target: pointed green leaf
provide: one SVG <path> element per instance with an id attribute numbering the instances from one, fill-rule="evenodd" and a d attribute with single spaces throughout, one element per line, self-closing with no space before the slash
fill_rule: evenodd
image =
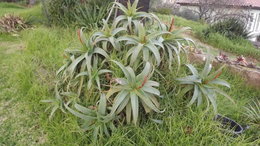
<path id="1" fill-rule="evenodd" d="M 148 76 L 151 71 L 152 67 L 150 63 L 148 62 L 146 62 L 145 66 L 142 72 L 137 76 L 137 80 L 144 80 L 144 78 Z"/>
<path id="2" fill-rule="evenodd" d="M 128 92 L 123 90 L 124 91 L 119 92 L 117 96 L 115 97 L 111 111 L 111 113 L 115 113 L 115 112 L 118 108 L 121 103 L 122 105 L 123 100 L 125 99 L 128 94 Z"/>
<path id="3" fill-rule="evenodd" d="M 209 82 L 209 84 L 213 84 L 225 86 L 229 88 L 231 88 L 229 83 L 227 81 L 220 79 L 216 79 L 214 80 Z"/>
<path id="4" fill-rule="evenodd" d="M 135 93 L 131 92 L 130 94 L 131 102 L 133 117 L 133 121 L 136 126 L 137 124 L 139 110 L 139 104 L 137 95 Z"/>
<path id="5" fill-rule="evenodd" d="M 95 112 L 93 110 L 89 109 L 78 104 L 76 104 L 74 105 L 77 110 L 85 114 L 89 114 L 87 115 L 92 114 Z"/>
<path id="6" fill-rule="evenodd" d="M 131 104 L 129 101 L 126 107 L 126 119 L 128 124 L 130 124 L 131 120 Z"/>
<path id="7" fill-rule="evenodd" d="M 143 92 L 144 91 L 138 90 L 140 91 L 135 90 L 134 93 L 139 96 L 142 101 L 144 101 L 145 104 L 150 108 L 156 112 L 161 113 L 164 111 L 160 111 L 154 104 L 151 100 L 152 99 L 150 99 L 146 96 L 145 95 Z"/>
<path id="8" fill-rule="evenodd" d="M 191 100 L 188 105 L 189 106 L 190 106 L 195 102 L 198 97 L 199 93 L 199 89 L 197 85 L 194 86 L 194 91 L 193 96 Z"/>
<path id="9" fill-rule="evenodd" d="M 98 107 L 98 111 L 100 114 L 104 116 L 106 114 L 106 110 L 107 102 L 106 98 L 104 94 L 101 94 Z"/>

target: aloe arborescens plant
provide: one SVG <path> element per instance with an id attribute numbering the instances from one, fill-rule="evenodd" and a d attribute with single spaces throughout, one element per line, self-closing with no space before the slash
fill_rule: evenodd
<path id="1" fill-rule="evenodd" d="M 163 65 L 162 60 L 169 62 L 169 67 L 166 71 L 172 71 L 171 64 L 174 62 L 173 57 L 177 57 L 180 63 L 180 54 L 181 50 L 185 50 L 185 45 L 189 45 L 192 41 L 179 35 L 189 28 L 178 30 L 173 30 L 173 23 L 169 28 L 165 25 L 153 14 L 142 12 L 138 12 L 137 4 L 139 0 L 135 0 L 133 4 L 129 3 L 126 7 L 119 3 L 114 3 L 123 14 L 115 18 L 115 20 L 111 25 L 107 21 L 103 21 L 104 26 L 102 30 L 96 32 L 87 40 L 83 33 L 83 29 L 78 30 L 78 36 L 80 41 L 83 46 L 80 50 L 73 50 L 67 51 L 66 63 L 57 72 L 59 83 L 56 89 L 58 99 L 46 101 L 55 103 L 54 110 L 66 108 L 69 112 L 83 120 L 85 124 L 83 124 L 84 129 L 92 132 L 95 139 L 105 134 L 109 136 L 114 127 L 114 121 L 117 117 L 123 123 L 125 118 L 128 123 L 133 123 L 138 126 L 138 121 L 142 118 L 140 113 L 143 109 L 147 113 L 154 111 L 158 113 L 162 112 L 159 108 L 159 103 L 160 91 L 158 90 L 159 82 L 152 80 L 154 68 Z M 192 65 L 187 65 L 190 69 L 193 75 L 183 78 L 178 79 L 180 83 L 188 86 L 184 89 L 187 91 L 193 90 L 194 92 L 190 104 L 192 104 L 197 100 L 199 106 L 202 102 L 202 98 L 206 96 L 206 100 L 211 102 L 216 110 L 216 94 L 219 93 L 228 97 L 225 93 L 214 85 L 223 85 L 229 87 L 228 83 L 217 78 L 221 71 L 219 70 L 213 74 L 209 74 L 212 69 L 209 58 L 203 70 L 200 74 Z M 99 103 L 97 109 L 89 109 L 78 104 L 80 103 L 95 104 Z M 99 100 L 88 101 L 86 97 L 92 95 L 94 99 L 98 93 L 102 95 Z M 108 74 L 112 76 L 108 80 L 104 74 Z M 154 27 L 150 27 L 156 20 L 157 22 Z M 124 74 L 120 76 L 118 72 Z M 106 105 L 109 104 L 109 109 Z"/>
<path id="2" fill-rule="evenodd" d="M 217 101 L 216 103 L 217 94 L 220 94 L 226 97 L 233 102 L 232 98 L 219 88 L 218 89 L 217 85 L 224 86 L 230 88 L 230 87 L 229 83 L 224 80 L 218 78 L 222 74 L 222 70 L 224 66 L 221 67 L 216 71 L 210 74 L 212 67 L 211 61 L 212 61 L 210 56 L 208 56 L 203 70 L 200 72 L 192 65 L 191 64 L 187 64 L 187 66 L 191 72 L 193 74 L 191 75 L 186 77 L 180 78 L 178 78 L 179 84 L 187 85 L 186 86 L 179 95 L 183 95 L 186 93 L 191 90 L 193 91 L 193 95 L 190 102 L 189 101 L 189 106 L 193 104 L 197 101 L 198 106 L 202 104 L 203 100 L 204 97 L 207 102 L 208 107 L 209 106 L 209 102 L 212 104 L 215 112 L 217 111 Z"/>
<path id="3" fill-rule="evenodd" d="M 112 111 L 110 112 L 115 113 L 119 113 L 123 111 L 125 108 L 126 118 L 128 123 L 130 123 L 131 119 L 135 125 L 137 124 L 139 112 L 139 104 L 141 104 L 147 113 L 151 111 L 152 110 L 156 112 L 162 112 L 158 109 L 159 107 L 159 103 L 156 98 L 156 96 L 160 96 L 160 93 L 158 89 L 154 88 L 159 86 L 159 83 L 148 79 L 152 76 L 151 64 L 147 62 L 145 66 L 143 71 L 138 75 L 136 77 L 134 70 L 130 67 L 124 67 L 121 63 L 114 61 L 113 62 L 115 63 L 120 67 L 124 74 L 124 78 L 118 78 L 117 77 L 116 82 L 118 85 L 112 87 L 108 92 L 106 96 L 109 98 L 115 93 L 117 93 L 113 101 Z"/>

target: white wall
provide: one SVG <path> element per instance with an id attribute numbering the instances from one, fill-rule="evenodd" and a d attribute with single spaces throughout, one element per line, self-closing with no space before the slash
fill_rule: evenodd
<path id="1" fill-rule="evenodd" d="M 260 10 L 251 10 L 249 11 L 250 13 L 251 19 L 248 23 L 247 26 L 248 30 L 254 33 L 260 32 Z"/>
<path id="2" fill-rule="evenodd" d="M 187 9 L 194 11 L 198 11 L 197 12 L 199 11 L 198 6 L 190 6 L 182 5 L 184 6 L 180 6 L 180 10 L 178 11 L 183 11 Z"/>
<path id="3" fill-rule="evenodd" d="M 173 3 L 177 0 L 161 0 L 163 3 Z M 159 0 L 158 0 L 158 1 L 159 1 Z"/>

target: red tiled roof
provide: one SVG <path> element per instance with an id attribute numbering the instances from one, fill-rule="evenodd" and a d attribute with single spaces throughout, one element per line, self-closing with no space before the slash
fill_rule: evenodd
<path id="1" fill-rule="evenodd" d="M 227 0 L 226 6 L 227 5 L 232 6 L 236 6 L 247 7 L 260 8 L 260 0 Z M 177 3 L 182 4 L 198 4 L 199 2 L 199 0 L 177 0 Z"/>

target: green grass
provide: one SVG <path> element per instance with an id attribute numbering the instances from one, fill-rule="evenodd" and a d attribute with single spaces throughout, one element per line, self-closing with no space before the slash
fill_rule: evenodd
<path id="1" fill-rule="evenodd" d="M 26 8 L 22 6 L 12 3 L 0 3 L 0 9 L 1 9 L 0 13 L 0 17 L 7 13 L 15 13 L 13 12 L 18 13 L 26 10 Z"/>
<path id="2" fill-rule="evenodd" d="M 45 17 L 44 19 L 41 9 L 41 5 L 39 5 L 29 8 L 13 3 L 1 3 L 0 1 L 0 18 L 6 14 L 12 14 L 20 16 L 24 18 L 34 24 L 39 24 L 44 22 L 45 21 Z"/>
<path id="3" fill-rule="evenodd" d="M 39 26 L 35 28 L 21 32 L 19 37 L 3 34 L 0 35 L 0 123 L 0 145 L 89 145 L 190 145 L 235 145 L 239 146 L 248 145 L 258 145 L 260 142 L 259 136 L 260 127 L 252 127 L 242 135 L 236 138 L 222 132 L 215 121 L 211 121 L 214 115 L 210 112 L 206 112 L 200 108 L 187 108 L 188 99 L 182 98 L 177 98 L 174 94 L 175 81 L 176 75 L 167 72 L 166 80 L 161 80 L 161 91 L 166 97 L 160 100 L 161 106 L 166 110 L 163 114 L 141 115 L 145 117 L 141 122 L 140 127 L 136 127 L 129 125 L 119 125 L 117 129 L 110 138 L 101 139 L 98 144 L 91 143 L 91 138 L 89 133 L 80 131 L 78 119 L 72 115 L 68 113 L 57 112 L 52 120 L 48 120 L 48 113 L 44 112 L 47 105 L 40 102 L 40 100 L 50 98 L 54 96 L 55 71 L 63 64 L 63 53 L 66 48 L 77 48 L 80 44 L 75 30 L 55 27 L 49 28 L 43 26 Z M 231 90 L 225 90 L 236 101 L 235 105 L 223 97 L 217 98 L 219 112 L 230 117 L 243 124 L 247 124 L 248 120 L 243 116 L 243 107 L 253 99 L 259 98 L 260 91 L 245 85 L 243 80 L 238 76 L 229 73 L 229 71 L 224 71 L 221 77 L 229 81 L 232 85 Z M 164 121 L 162 125 L 152 122 L 149 118 L 160 119 Z M 180 76 L 184 75 L 186 68 L 183 66 L 180 72 Z M 199 30 L 201 26 L 196 26 L 195 21 L 192 25 Z M 166 94 L 165 90 L 169 90 L 174 92 Z"/>
<path id="4" fill-rule="evenodd" d="M 174 24 L 174 25 L 184 27 L 190 27 L 195 34 L 201 32 L 206 28 L 207 28 L 208 25 L 207 24 L 194 21 L 188 20 L 184 18 L 176 16 L 164 15 L 158 14 L 159 18 L 163 20 L 165 22 L 166 22 L 170 23 L 172 18 L 174 18 L 175 19 Z"/>
<path id="5" fill-rule="evenodd" d="M 202 39 L 205 42 L 217 48 L 221 48 L 222 49 L 225 51 L 234 53 L 240 55 L 244 55 L 246 56 L 255 58 L 259 60 L 260 54 L 260 50 L 255 48 L 250 42 L 244 39 L 240 38 L 239 38 L 235 40 L 231 40 L 217 33 L 211 33 L 208 38 Z"/>

